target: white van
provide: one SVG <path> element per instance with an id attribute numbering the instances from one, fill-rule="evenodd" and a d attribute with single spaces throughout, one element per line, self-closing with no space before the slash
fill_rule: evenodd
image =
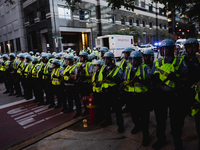
<path id="1" fill-rule="evenodd" d="M 114 56 L 118 58 L 120 58 L 122 54 L 122 52 L 125 48 L 130 47 L 135 47 L 133 46 L 134 44 L 134 40 L 133 36 L 121 35 L 107 35 L 103 36 L 100 36 L 95 39 L 96 47 L 108 47 L 109 51 L 114 53 Z"/>
<path id="2" fill-rule="evenodd" d="M 184 49 L 184 44 L 186 40 L 187 39 L 180 39 L 176 41 L 175 45 L 177 45 L 181 48 L 179 49 Z"/>

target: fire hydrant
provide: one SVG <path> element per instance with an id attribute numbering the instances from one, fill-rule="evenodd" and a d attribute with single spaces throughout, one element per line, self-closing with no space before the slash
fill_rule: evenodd
<path id="1" fill-rule="evenodd" d="M 87 96 L 88 104 L 86 105 L 89 110 L 89 114 L 90 122 L 93 123 L 97 123 L 100 119 L 100 112 L 98 110 L 99 105 L 95 103 L 95 98 L 92 94 L 89 96 Z"/>

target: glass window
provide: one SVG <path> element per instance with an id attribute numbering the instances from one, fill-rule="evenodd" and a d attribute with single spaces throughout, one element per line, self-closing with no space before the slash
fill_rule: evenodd
<path id="1" fill-rule="evenodd" d="M 129 25 L 132 26 L 133 26 L 133 19 L 129 19 Z"/>
<path id="2" fill-rule="evenodd" d="M 43 20 L 47 19 L 46 18 L 46 13 L 45 8 L 41 8 L 39 11 L 39 15 L 40 21 Z"/>
<path id="3" fill-rule="evenodd" d="M 153 12 L 153 8 L 152 4 L 149 4 L 149 12 Z"/>
<path id="4" fill-rule="evenodd" d="M 21 51 L 21 49 L 20 38 L 17 38 L 16 41 L 16 45 L 17 51 Z"/>
<path id="5" fill-rule="evenodd" d="M 146 21 L 143 21 L 143 27 L 146 27 Z"/>
<path id="6" fill-rule="evenodd" d="M 3 42 L 1 44 L 0 52 L 3 54 L 4 53 L 4 49 Z"/>
<path id="7" fill-rule="evenodd" d="M 29 24 L 34 24 L 34 13 L 33 12 L 28 14 L 28 18 Z"/>
<path id="8" fill-rule="evenodd" d="M 162 8 L 159 7 L 159 15 L 162 15 Z"/>
<path id="9" fill-rule="evenodd" d="M 139 26 L 140 22 L 139 20 L 136 20 L 136 26 Z"/>
<path id="10" fill-rule="evenodd" d="M 121 17 L 121 25 L 125 25 L 126 23 L 126 17 Z"/>
<path id="11" fill-rule="evenodd" d="M 11 52 L 14 52 L 14 44 L 13 40 L 10 40 L 10 48 Z"/>
<path id="12" fill-rule="evenodd" d="M 116 24 L 115 23 L 115 16 L 114 15 L 110 15 L 112 16 L 108 17 L 108 23 Z"/>
<path id="13" fill-rule="evenodd" d="M 141 7 L 145 8 L 145 2 L 143 1 L 141 1 Z"/>
<path id="14" fill-rule="evenodd" d="M 164 25 L 164 29 L 167 29 L 166 25 Z"/>
<path id="15" fill-rule="evenodd" d="M 85 21 L 90 21 L 90 12 L 86 10 L 80 10 L 79 13 L 80 14 L 79 19 Z"/>
<path id="16" fill-rule="evenodd" d="M 162 29 L 162 24 L 159 24 L 160 29 Z"/>
<path id="17" fill-rule="evenodd" d="M 59 18 L 71 19 L 71 10 L 67 8 L 62 7 L 58 7 L 58 12 Z"/>
<path id="18" fill-rule="evenodd" d="M 7 40 L 5 43 L 6 53 L 9 53 L 8 44 Z"/>
<path id="19" fill-rule="evenodd" d="M 151 28 L 153 28 L 153 23 L 151 21 L 149 24 L 150 29 Z"/>
<path id="20" fill-rule="evenodd" d="M 138 6 L 139 6 L 139 0 L 135 0 L 135 5 Z"/>

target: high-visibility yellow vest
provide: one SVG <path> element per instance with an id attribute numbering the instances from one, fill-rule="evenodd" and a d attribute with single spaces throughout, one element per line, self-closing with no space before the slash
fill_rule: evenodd
<path id="1" fill-rule="evenodd" d="M 24 70 L 25 65 L 25 61 L 22 61 L 18 64 L 17 69 L 17 73 L 21 75 L 22 75 L 22 71 Z M 21 68 L 19 68 L 20 65 Z"/>
<path id="2" fill-rule="evenodd" d="M 17 60 L 16 58 L 13 63 L 13 67 L 12 65 L 13 69 L 17 69 L 17 62 L 19 62 L 18 58 Z"/>
<path id="3" fill-rule="evenodd" d="M 40 64 L 36 64 L 34 65 L 33 65 L 31 70 L 32 78 L 39 78 L 38 73 L 36 72 L 38 72 L 36 68 L 38 67 L 36 66 L 40 66 Z M 37 74 L 38 75 L 33 75 L 33 74 Z"/>
<path id="4" fill-rule="evenodd" d="M 44 68 L 43 72 L 42 79 L 48 79 L 49 70 L 49 66 L 52 64 L 47 63 Z"/>
<path id="5" fill-rule="evenodd" d="M 69 81 L 70 77 L 65 75 L 66 72 L 69 72 L 70 75 L 72 72 L 76 67 L 76 65 L 69 66 L 69 64 L 64 71 L 63 75 L 64 73 L 64 76 L 63 77 L 65 81 Z"/>
<path id="6" fill-rule="evenodd" d="M 29 71 L 30 73 L 32 64 L 30 61 L 30 63 L 26 65 L 24 71 L 24 75 L 27 76 L 28 74 Z"/>
<path id="7" fill-rule="evenodd" d="M 133 83 L 131 86 L 130 84 L 126 86 L 124 90 L 127 92 L 143 93 L 148 91 L 148 88 L 144 85 L 138 82 L 133 82 Z M 144 70 L 147 65 L 145 64 L 141 64 L 143 65 L 139 66 L 135 74 L 135 76 L 138 76 L 141 81 L 142 79 L 145 80 L 145 72 Z M 125 80 L 124 84 L 128 84 L 126 83 L 130 82 L 131 79 L 130 78 L 132 67 L 133 66 L 128 66 L 125 71 Z"/>
<path id="8" fill-rule="evenodd" d="M 89 69 L 92 64 L 91 62 L 86 62 L 85 69 L 85 76 L 88 76 L 89 74 Z M 76 65 L 78 69 L 80 68 L 83 63 L 79 63 Z M 91 83 L 91 79 L 87 79 L 88 83 Z"/>
<path id="9" fill-rule="evenodd" d="M 60 75 L 60 69 L 62 68 L 56 68 L 58 69 L 54 69 L 52 74 L 51 77 L 52 81 L 52 85 L 61 85 L 61 81 L 57 78 L 53 78 L 53 75 L 56 75 L 58 78 Z"/>
<path id="10" fill-rule="evenodd" d="M 171 73 L 173 73 L 178 70 L 180 66 L 183 59 L 182 57 L 175 57 L 173 61 L 173 63 L 164 63 L 164 58 L 160 58 L 159 60 L 156 60 L 155 65 L 156 69 L 154 73 L 154 74 L 157 73 L 158 73 L 161 81 L 165 81 L 163 80 L 167 79 L 168 75 Z M 175 82 L 168 80 L 164 83 L 168 86 L 172 88 L 175 88 Z M 176 76 L 181 76 L 178 74 L 176 74 Z"/>
<path id="11" fill-rule="evenodd" d="M 116 76 L 120 68 L 121 67 L 116 66 L 113 70 L 112 68 L 112 72 L 111 70 L 110 72 L 104 79 L 103 73 L 104 69 L 108 66 L 106 65 L 104 65 L 101 69 L 99 73 L 98 80 L 98 82 L 102 82 L 105 78 L 109 77 L 109 76 L 113 78 Z M 117 84 L 115 82 L 108 80 L 105 81 L 105 82 L 101 84 L 101 90 L 103 88 L 107 88 L 115 86 Z"/>
<path id="12" fill-rule="evenodd" d="M 200 89 L 196 84 L 195 87 L 195 92 L 196 90 L 195 100 L 198 100 L 196 101 L 200 103 L 199 95 Z M 191 116 L 193 116 L 193 117 L 198 113 L 200 109 L 192 109 L 191 112 Z"/>
<path id="13" fill-rule="evenodd" d="M 1 66 L 0 71 L 1 71 L 5 72 L 6 70 L 6 68 L 4 67 L 5 66 L 9 65 L 7 64 L 10 63 L 10 60 L 8 60 L 2 64 L 5 64 Z"/>
<path id="14" fill-rule="evenodd" d="M 100 86 L 101 87 L 97 87 L 95 82 L 94 82 L 97 75 L 98 75 L 97 72 L 94 72 L 93 76 L 92 77 L 93 89 L 92 87 L 93 92 L 97 92 L 98 93 L 102 92 L 102 87 Z"/>

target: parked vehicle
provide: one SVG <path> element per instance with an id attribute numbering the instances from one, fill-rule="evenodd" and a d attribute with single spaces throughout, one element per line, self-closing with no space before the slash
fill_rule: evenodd
<path id="1" fill-rule="evenodd" d="M 153 45 L 149 44 L 145 44 L 147 45 L 142 45 L 139 47 L 139 51 L 143 52 L 142 53 L 147 50 L 154 50 L 154 49 Z"/>
<path id="2" fill-rule="evenodd" d="M 134 38 L 133 36 L 121 35 L 107 35 L 103 36 L 100 36 L 95 39 L 96 47 L 108 47 L 109 51 L 114 53 L 114 54 L 116 58 L 120 58 L 123 50 L 125 49 L 123 48 L 129 47 L 133 47 L 135 48 L 134 44 L 133 40 L 134 42 Z"/>

